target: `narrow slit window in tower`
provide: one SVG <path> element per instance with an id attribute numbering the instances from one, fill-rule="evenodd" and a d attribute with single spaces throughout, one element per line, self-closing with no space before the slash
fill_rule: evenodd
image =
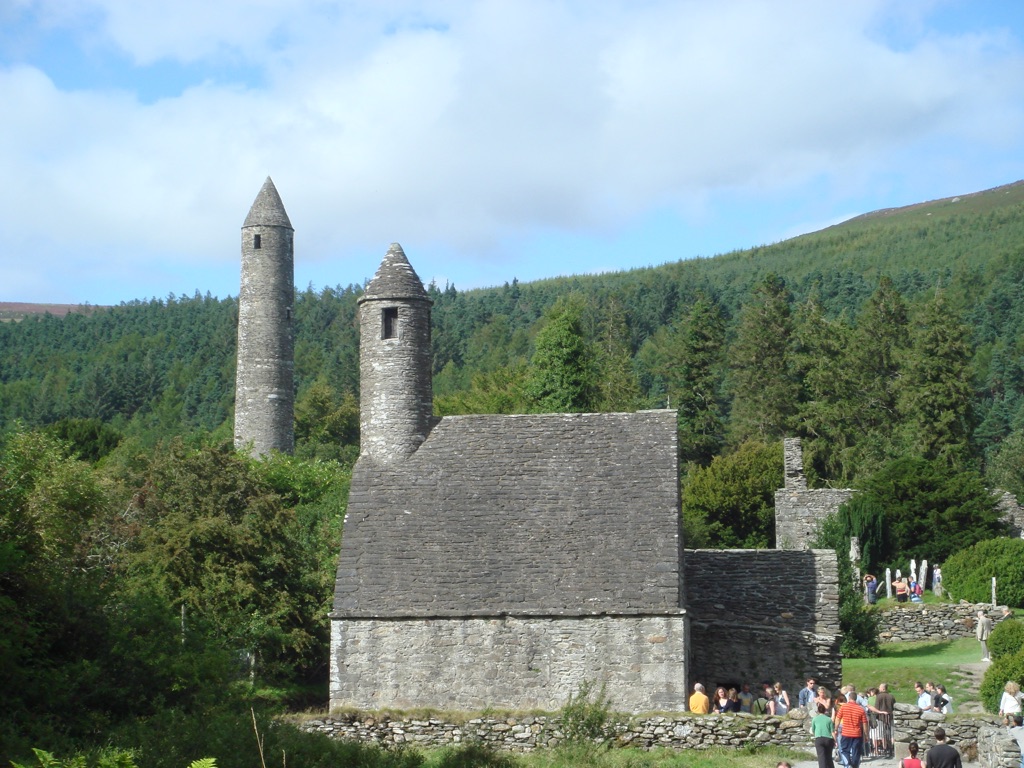
<path id="1" fill-rule="evenodd" d="M 261 249 L 261 234 L 255 234 L 253 241 L 253 249 Z"/>
<path id="2" fill-rule="evenodd" d="M 396 338 L 398 329 L 398 307 L 389 307 L 383 309 L 382 318 L 382 338 L 387 339 Z"/>

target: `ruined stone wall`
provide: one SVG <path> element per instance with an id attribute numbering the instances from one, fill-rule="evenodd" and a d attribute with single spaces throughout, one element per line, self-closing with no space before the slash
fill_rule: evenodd
<path id="1" fill-rule="evenodd" d="M 1002 619 L 1002 607 L 994 607 L 988 603 L 976 604 L 963 602 L 956 604 L 904 603 L 879 611 L 879 642 L 884 643 L 894 642 L 937 641 L 975 637 L 975 623 L 978 610 L 984 610 L 995 623 Z"/>
<path id="2" fill-rule="evenodd" d="M 776 549 L 795 550 L 810 549 L 818 527 L 821 521 L 853 496 L 853 489 L 808 489 L 802 463 L 802 446 L 800 438 L 785 438 L 784 443 L 784 487 L 775 492 L 775 519 Z"/>
<path id="3" fill-rule="evenodd" d="M 586 679 L 603 684 L 616 709 L 624 711 L 683 711 L 687 696 L 686 670 L 687 620 L 683 611 L 675 616 L 601 616 L 577 618 L 528 617 L 412 619 L 350 619 L 332 622 L 330 699 L 333 707 L 464 710 L 481 710 L 489 707 L 558 710 Z"/>
<path id="4" fill-rule="evenodd" d="M 1011 536 L 1024 538 L 1024 510 L 1014 495 L 1008 492 L 996 489 L 991 492 L 997 497 L 997 509 L 999 510 L 1001 519 L 1009 524 Z"/>
<path id="5" fill-rule="evenodd" d="M 710 688 L 719 684 L 755 683 L 766 680 L 782 681 L 794 698 L 809 675 L 834 688 L 841 677 L 837 558 L 833 550 L 782 551 L 778 550 L 687 550 L 684 554 L 686 605 L 690 620 L 690 682 L 700 682 Z"/>
<path id="6" fill-rule="evenodd" d="M 850 489 L 804 489 L 800 490 L 785 488 L 775 491 L 776 545 L 778 549 L 795 550 L 811 548 L 819 523 L 852 497 L 854 491 Z"/>

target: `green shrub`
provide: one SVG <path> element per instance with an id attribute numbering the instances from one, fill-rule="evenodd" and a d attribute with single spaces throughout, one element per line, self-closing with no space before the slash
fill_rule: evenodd
<path id="1" fill-rule="evenodd" d="M 991 712 L 998 712 L 1000 699 L 1005 685 L 1009 681 L 1013 680 L 1024 687 L 1024 649 L 1020 649 L 1014 653 L 994 659 L 986 671 L 980 689 L 980 698 L 986 709 Z"/>
<path id="2" fill-rule="evenodd" d="M 954 600 L 966 600 L 970 602 L 988 602 L 991 598 L 991 580 L 993 576 L 997 577 L 997 600 L 1012 607 L 1024 607 L 1024 539 L 998 538 L 979 542 L 968 548 L 958 552 L 942 564 L 943 586 Z"/>
<path id="3" fill-rule="evenodd" d="M 1024 622 L 1011 619 L 1002 621 L 994 628 L 988 641 L 989 655 L 993 660 L 1016 653 L 1024 648 Z"/>
<path id="4" fill-rule="evenodd" d="M 580 683 L 578 690 L 575 694 L 570 694 L 569 699 L 559 712 L 560 729 L 564 736 L 563 743 L 574 745 L 594 744 L 604 741 L 612 718 L 610 701 L 606 695 L 604 685 L 597 691 L 595 682 L 586 680 Z"/>

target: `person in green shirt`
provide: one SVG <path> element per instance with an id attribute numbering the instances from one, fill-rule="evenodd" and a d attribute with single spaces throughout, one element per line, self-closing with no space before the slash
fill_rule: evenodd
<path id="1" fill-rule="evenodd" d="M 826 707 L 820 703 L 816 705 L 818 714 L 811 719 L 811 727 L 817 756 L 818 768 L 835 768 L 832 755 L 834 747 L 834 723 L 827 713 Z"/>

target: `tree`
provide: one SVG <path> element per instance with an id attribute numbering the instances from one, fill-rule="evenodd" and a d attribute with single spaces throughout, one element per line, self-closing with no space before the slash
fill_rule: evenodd
<path id="1" fill-rule="evenodd" d="M 850 360 L 851 330 L 842 319 L 828 320 L 820 302 L 811 298 L 802 306 L 794 336 L 795 342 L 794 363 L 797 374 L 803 385 L 803 393 L 798 413 L 799 431 L 804 438 L 803 443 L 806 460 L 816 475 L 836 480 L 848 480 L 854 473 L 850 453 L 858 437 L 853 425 L 853 417 L 860 405 L 856 392 L 855 369 Z"/>
<path id="2" fill-rule="evenodd" d="M 157 594 L 177 611 L 183 608 L 188 620 L 208 626 L 210 638 L 230 650 L 248 653 L 253 664 L 270 668 L 275 662 L 296 661 L 318 643 L 311 618 L 295 609 L 296 599 L 303 589 L 301 562 L 292 548 L 294 513 L 286 508 L 261 471 L 259 463 L 235 452 L 229 443 L 191 449 L 177 438 L 138 460 L 142 464 L 140 476 L 135 478 L 131 512 L 138 530 L 124 558 L 124 572 L 132 589 Z"/>
<path id="3" fill-rule="evenodd" d="M 686 315 L 665 335 L 656 371 L 665 383 L 670 404 L 679 411 L 680 458 L 706 467 L 723 448 L 725 427 L 721 397 L 721 388 L 724 374 L 722 357 L 725 338 L 725 318 L 720 306 L 702 292 L 697 298 Z"/>
<path id="4" fill-rule="evenodd" d="M 572 294 L 565 299 L 559 301 L 547 315 L 546 322 L 537 335 L 529 375 L 526 382 L 525 391 L 534 412 L 584 412 L 594 410 L 597 389 L 594 350 L 584 334 L 582 325 L 584 301 L 579 295 Z"/>
<path id="5" fill-rule="evenodd" d="M 851 539 L 840 516 L 834 514 L 827 517 L 820 525 L 814 547 L 832 549 L 836 552 L 839 587 L 839 618 L 842 637 L 841 652 L 846 658 L 862 658 L 878 656 L 879 650 L 879 619 L 876 611 L 864 605 L 860 585 L 849 556 Z"/>
<path id="6" fill-rule="evenodd" d="M 770 273 L 754 290 L 750 298 L 740 311 L 736 340 L 729 349 L 729 360 L 732 372 L 730 386 L 733 397 L 731 420 L 731 439 L 735 444 L 750 438 L 762 440 L 781 438 L 793 428 L 799 400 L 799 383 L 792 368 L 791 345 L 793 331 L 790 305 L 792 297 L 783 279 Z"/>
<path id="7" fill-rule="evenodd" d="M 959 320 L 945 301 L 941 292 L 937 291 L 933 300 L 926 305 L 917 323 L 910 355 L 899 397 L 899 407 L 904 419 L 905 443 L 914 453 L 928 459 L 940 459 L 951 466 L 966 467 L 971 457 L 970 438 L 973 425 L 971 352 L 968 343 L 968 330 Z"/>
<path id="8" fill-rule="evenodd" d="M 930 461 L 921 458 L 906 457 L 890 462 L 864 482 L 857 495 L 839 511 L 845 534 L 859 537 L 863 547 L 865 567 L 877 573 L 887 566 L 900 567 L 912 558 L 943 562 L 954 553 L 977 542 L 1003 534 L 1006 528 L 996 508 L 996 498 L 985 488 L 980 475 L 972 470 L 959 471 L 950 467 L 941 458 Z"/>
<path id="9" fill-rule="evenodd" d="M 626 412 L 635 410 L 640 403 L 641 394 L 634 368 L 628 328 L 624 309 L 616 299 L 610 298 L 604 303 L 599 336 L 596 347 L 596 377 L 595 410 L 606 412 Z"/>
<path id="10" fill-rule="evenodd" d="M 295 426 L 296 453 L 302 457 L 340 460 L 351 464 L 358 455 L 359 435 L 359 404 L 357 398 L 350 393 L 344 393 L 339 399 L 322 374 L 300 395 L 295 404 L 294 422 Z"/>
<path id="11" fill-rule="evenodd" d="M 773 547 L 775 543 L 774 522 L 774 494 L 783 482 L 783 461 L 781 440 L 768 444 L 748 440 L 731 454 L 717 457 L 706 468 L 696 467 L 689 475 L 682 490 L 682 511 L 685 543 L 688 547 L 737 548 L 760 548 Z"/>

